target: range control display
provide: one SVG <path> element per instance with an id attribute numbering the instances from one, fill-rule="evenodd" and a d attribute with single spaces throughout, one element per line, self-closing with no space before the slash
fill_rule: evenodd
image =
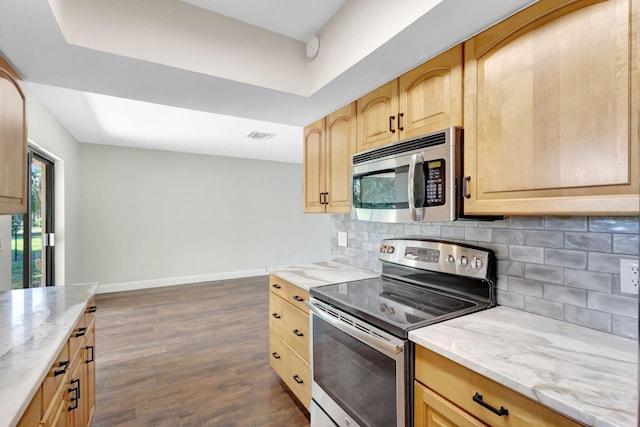
<path id="1" fill-rule="evenodd" d="M 439 263 L 440 251 L 438 250 L 414 247 L 407 247 L 405 251 L 404 257 L 407 259 L 424 262 L 433 263 Z"/>

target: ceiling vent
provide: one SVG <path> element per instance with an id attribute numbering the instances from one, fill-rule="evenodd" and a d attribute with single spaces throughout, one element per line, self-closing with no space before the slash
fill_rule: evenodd
<path id="1" fill-rule="evenodd" d="M 249 138 L 256 140 L 267 140 L 272 138 L 277 134 L 262 132 L 252 131 L 246 136 Z"/>

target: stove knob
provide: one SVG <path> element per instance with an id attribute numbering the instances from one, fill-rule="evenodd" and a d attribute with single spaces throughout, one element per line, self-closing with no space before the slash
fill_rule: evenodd
<path id="1" fill-rule="evenodd" d="M 386 308 L 385 312 L 387 315 L 391 315 L 395 314 L 395 311 L 393 307 L 387 307 L 387 310 Z"/>
<path id="2" fill-rule="evenodd" d="M 469 261 L 468 262 L 468 258 L 465 256 L 461 256 L 458 260 L 459 265 L 463 266 L 467 266 Z"/>
<path id="3" fill-rule="evenodd" d="M 455 262 L 455 257 L 453 255 L 449 254 L 446 259 L 447 263 L 451 264 Z"/>
<path id="4" fill-rule="evenodd" d="M 482 259 L 475 257 L 473 257 L 471 261 L 471 267 L 475 269 L 480 269 L 483 267 L 483 263 Z"/>
<path id="5" fill-rule="evenodd" d="M 387 253 L 392 254 L 394 253 L 395 247 L 391 246 L 387 246 Z"/>
<path id="6" fill-rule="evenodd" d="M 382 253 L 386 253 L 387 247 L 386 245 L 380 245 L 380 252 Z"/>

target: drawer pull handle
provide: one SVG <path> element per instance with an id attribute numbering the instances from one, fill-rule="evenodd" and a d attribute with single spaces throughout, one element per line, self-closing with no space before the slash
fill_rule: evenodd
<path id="1" fill-rule="evenodd" d="M 395 116 L 391 115 L 393 116 L 389 116 L 389 130 L 391 133 L 395 133 L 396 131 L 393 127 L 393 123 L 395 119 Z"/>
<path id="2" fill-rule="evenodd" d="M 296 295 L 292 297 L 294 298 L 293 299 L 298 302 L 304 302 L 304 299 Z"/>
<path id="3" fill-rule="evenodd" d="M 293 332 L 296 336 L 301 337 L 305 335 L 297 329 L 296 329 L 294 330 L 293 331 Z"/>
<path id="4" fill-rule="evenodd" d="M 275 359 L 279 359 L 282 357 L 276 353 L 278 352 L 273 352 L 272 355 Z"/>
<path id="5" fill-rule="evenodd" d="M 398 113 L 398 118 L 397 122 L 398 130 L 403 131 L 404 129 L 404 128 L 401 124 L 401 119 L 404 115 L 404 113 Z"/>
<path id="6" fill-rule="evenodd" d="M 296 382 L 296 383 L 301 384 L 303 383 L 303 381 L 298 375 L 294 375 L 293 378 Z"/>
<path id="7" fill-rule="evenodd" d="M 95 361 L 95 347 L 93 346 L 86 346 L 85 349 L 87 350 L 87 354 L 91 349 L 91 357 L 86 359 L 85 358 L 85 363 L 87 363 L 87 364 Z"/>
<path id="8" fill-rule="evenodd" d="M 465 176 L 463 182 L 463 188 L 462 193 L 464 198 L 470 199 L 472 197 L 471 196 L 468 190 L 468 186 L 470 185 L 471 176 Z"/>
<path id="9" fill-rule="evenodd" d="M 281 286 L 278 284 L 274 284 L 271 286 L 275 289 L 281 289 Z"/>
<path id="10" fill-rule="evenodd" d="M 54 377 L 66 373 L 69 367 L 70 361 L 60 361 L 59 363 L 59 367 L 63 369 L 58 369 L 54 370 Z"/>
<path id="11" fill-rule="evenodd" d="M 93 306 L 88 307 L 86 312 L 89 313 L 95 313 L 97 309 L 97 306 L 93 305 Z"/>
<path id="12" fill-rule="evenodd" d="M 499 416 L 508 415 L 509 413 L 508 409 L 501 406 L 500 409 L 497 409 L 491 405 L 484 401 L 482 395 L 479 393 L 477 391 L 473 397 L 473 401 L 488 409 L 494 413 Z"/>
<path id="13" fill-rule="evenodd" d="M 70 381 L 71 387 L 68 388 L 68 392 L 69 394 L 73 393 L 73 396 L 68 397 L 71 404 L 71 406 L 68 406 L 68 412 L 69 412 L 78 408 L 78 403 L 81 397 L 80 394 L 80 379 L 75 378 Z"/>
<path id="14" fill-rule="evenodd" d="M 84 336 L 86 334 L 87 328 L 85 327 L 80 327 L 82 328 L 78 328 L 78 330 L 75 335 L 75 338 Z"/>
<path id="15" fill-rule="evenodd" d="M 272 313 L 272 317 L 274 317 L 275 319 L 279 319 L 282 317 L 277 313 Z"/>

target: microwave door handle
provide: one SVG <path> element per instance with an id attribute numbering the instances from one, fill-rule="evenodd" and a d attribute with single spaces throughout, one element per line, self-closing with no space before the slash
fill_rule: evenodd
<path id="1" fill-rule="evenodd" d="M 418 163 L 423 164 L 423 157 L 421 153 L 416 153 L 411 156 L 409 167 L 408 178 L 408 202 L 412 221 L 421 221 L 421 213 L 420 216 L 417 207 L 416 209 L 415 198 L 415 176 L 416 164 Z"/>

